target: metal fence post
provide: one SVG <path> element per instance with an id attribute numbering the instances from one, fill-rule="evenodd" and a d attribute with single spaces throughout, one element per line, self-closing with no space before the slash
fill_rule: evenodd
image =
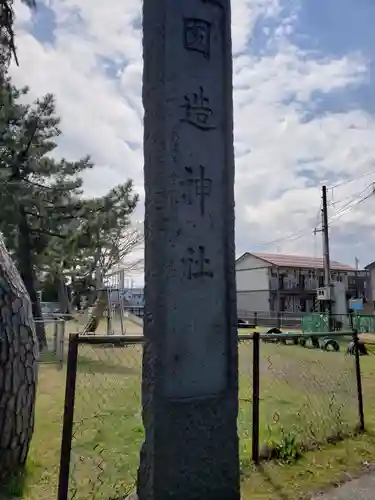
<path id="1" fill-rule="evenodd" d="M 349 309 L 349 323 L 350 327 L 353 332 L 353 335 L 355 331 L 354 327 L 353 314 L 353 310 L 351 309 Z"/>
<path id="2" fill-rule="evenodd" d="M 259 463 L 259 412 L 260 390 L 260 336 L 259 332 L 254 332 L 253 337 L 253 386 L 252 409 L 252 459 L 256 465 Z"/>
<path id="3" fill-rule="evenodd" d="M 258 312 L 254 312 L 254 325 L 255 327 L 258 326 Z"/>
<path id="4" fill-rule="evenodd" d="M 58 349 L 58 322 L 55 320 L 53 323 L 53 353 L 57 355 Z"/>
<path id="5" fill-rule="evenodd" d="M 75 392 L 76 386 L 78 347 L 78 334 L 71 334 L 69 338 L 69 346 L 67 364 L 66 384 L 62 435 L 61 444 L 60 463 L 58 493 L 58 500 L 68 500 L 71 453 L 73 431 L 74 415 Z"/>
<path id="6" fill-rule="evenodd" d="M 358 331 L 355 329 L 353 329 L 353 339 L 355 346 L 355 367 L 356 371 L 357 391 L 358 401 L 359 423 L 359 430 L 363 432 L 365 428 L 364 417 L 363 395 L 362 388 L 362 382 L 360 366 L 360 361 L 359 342 Z"/>
<path id="7" fill-rule="evenodd" d="M 63 367 L 64 355 L 65 335 L 65 321 L 63 318 L 59 323 L 60 328 L 59 329 L 59 334 L 57 344 L 57 350 L 56 354 L 57 356 L 57 360 L 59 364 L 59 368 L 62 369 Z"/>
<path id="8" fill-rule="evenodd" d="M 282 316 L 280 311 L 278 311 L 277 314 L 277 321 L 276 325 L 280 330 L 282 321 Z"/>

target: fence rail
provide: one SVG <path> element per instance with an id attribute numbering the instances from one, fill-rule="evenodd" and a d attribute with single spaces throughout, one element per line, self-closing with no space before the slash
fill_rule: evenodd
<path id="1" fill-rule="evenodd" d="M 295 333 L 279 334 L 262 334 L 258 332 L 240 337 L 240 341 L 253 340 L 252 428 L 252 460 L 256 463 L 265 458 L 273 458 L 277 455 L 287 452 L 287 447 L 295 446 L 295 451 L 313 448 L 325 442 L 334 441 L 354 432 L 364 430 L 364 415 L 358 334 L 355 330 L 345 332 L 330 332 L 327 338 L 327 332 L 315 332 L 313 336 L 317 341 L 333 341 L 345 348 L 349 340 L 355 343 L 354 358 L 348 356 L 337 358 L 335 362 L 327 357 L 333 355 L 327 352 L 322 356 L 299 356 L 297 360 L 292 356 L 288 357 L 287 364 L 283 369 L 281 363 L 275 363 L 275 359 L 280 356 L 280 352 L 264 353 L 260 346 L 262 342 L 276 342 L 280 345 L 290 341 L 296 346 L 296 341 L 307 336 Z M 283 378 L 283 390 L 277 393 L 285 395 L 285 389 L 299 392 L 298 385 L 303 385 L 302 390 L 305 401 L 299 403 L 299 408 L 293 411 L 294 423 L 286 426 L 281 410 L 276 410 L 272 415 L 273 423 L 279 427 L 279 435 L 276 442 L 269 431 L 269 438 L 260 450 L 262 434 L 260 414 L 265 391 L 262 391 L 262 384 L 267 376 L 262 373 L 263 354 L 267 354 L 268 368 L 274 380 L 271 384 L 275 386 L 275 393 L 280 384 L 278 379 Z M 295 373 L 296 363 L 299 367 Z M 303 416 L 302 411 L 307 412 Z M 319 420 L 314 422 L 314 418 Z"/>
<path id="2" fill-rule="evenodd" d="M 329 325 L 329 318 L 327 313 L 288 312 L 286 311 L 281 312 L 253 311 L 238 311 L 238 317 L 248 322 L 252 327 L 269 327 L 285 328 L 300 330 L 308 332 L 328 332 L 332 329 L 337 330 L 346 330 L 351 324 L 353 320 L 353 326 L 357 329 L 359 333 L 368 333 L 375 332 L 375 315 L 361 314 L 357 313 L 339 314 L 331 314 L 333 325 Z"/>
<path id="3" fill-rule="evenodd" d="M 295 328 L 299 329 L 301 325 L 301 318 L 307 313 L 288 312 L 284 312 L 256 311 L 247 311 L 243 310 L 238 312 L 238 317 L 249 322 L 255 327 L 262 327 Z"/>
<path id="4" fill-rule="evenodd" d="M 241 459 L 259 461 L 272 458 L 288 458 L 288 454 L 296 453 L 342 437 L 364 427 L 364 422 L 358 338 L 356 331 L 330 332 L 328 340 L 335 341 L 339 347 L 339 352 L 302 347 L 301 340 L 310 336 L 293 333 L 283 334 L 248 334 L 239 336 L 239 408 L 238 425 Z M 134 488 L 139 451 L 143 438 L 143 427 L 141 423 L 141 362 L 143 338 L 127 336 L 90 336 L 70 335 L 66 380 L 65 406 L 62 435 L 58 492 L 58 500 L 77 499 L 124 498 Z M 327 340 L 327 332 L 319 332 L 311 336 L 323 345 Z M 355 343 L 355 357 L 346 353 L 349 340 Z"/>
<path id="5" fill-rule="evenodd" d="M 331 316 L 331 321 L 337 330 L 344 329 L 351 325 L 360 333 L 366 333 L 375 332 L 375 315 L 351 314 L 341 315 L 335 314 Z M 326 332 L 330 330 L 330 318 L 328 314 L 324 313 L 312 313 L 301 318 L 301 329 L 308 332 L 320 331 L 324 331 Z"/>
<path id="6" fill-rule="evenodd" d="M 39 363 L 56 363 L 61 369 L 64 361 L 65 337 L 65 319 L 52 318 L 35 318 L 34 321 L 37 324 L 43 324 L 45 329 L 46 339 L 46 347 L 39 353 L 39 357 L 38 359 Z"/>

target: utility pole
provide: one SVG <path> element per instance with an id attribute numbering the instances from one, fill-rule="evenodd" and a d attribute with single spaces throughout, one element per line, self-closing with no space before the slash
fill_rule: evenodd
<path id="1" fill-rule="evenodd" d="M 327 201 L 327 190 L 326 186 L 322 186 L 322 222 L 323 244 L 324 283 L 326 290 L 329 290 L 329 298 L 327 302 L 328 319 L 329 331 L 331 331 L 332 327 L 332 311 L 331 288 L 330 265 L 329 238 L 328 218 Z"/>

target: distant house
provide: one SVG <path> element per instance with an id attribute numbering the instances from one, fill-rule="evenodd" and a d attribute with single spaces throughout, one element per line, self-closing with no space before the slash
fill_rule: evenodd
<path id="1" fill-rule="evenodd" d="M 237 306 L 239 314 L 246 312 L 261 312 L 266 313 L 289 312 L 294 313 L 316 311 L 320 309 L 320 302 L 316 300 L 317 288 L 324 286 L 323 259 L 303 256 L 246 252 L 236 260 Z M 347 300 L 351 298 L 366 298 L 366 281 L 367 271 L 358 270 L 351 266 L 335 261 L 331 261 L 331 282 L 340 282 L 344 284 Z"/>
<path id="2" fill-rule="evenodd" d="M 364 267 L 368 272 L 368 299 L 371 304 L 373 309 L 375 308 L 375 261 L 374 261 Z"/>

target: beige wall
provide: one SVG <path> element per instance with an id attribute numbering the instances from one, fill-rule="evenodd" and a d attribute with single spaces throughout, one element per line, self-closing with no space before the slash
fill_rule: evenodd
<path id="1" fill-rule="evenodd" d="M 269 269 L 271 266 L 265 262 L 251 255 L 247 255 L 243 260 L 236 264 L 236 279 L 237 291 L 269 291 Z"/>

